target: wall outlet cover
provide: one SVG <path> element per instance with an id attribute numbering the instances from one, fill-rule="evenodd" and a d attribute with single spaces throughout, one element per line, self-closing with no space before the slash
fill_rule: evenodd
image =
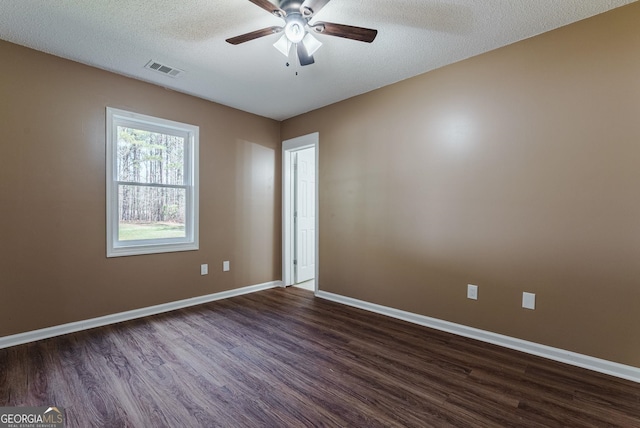
<path id="1" fill-rule="evenodd" d="M 535 296 L 537 296 L 533 293 L 525 292 L 523 292 L 522 303 L 522 307 L 528 309 L 534 310 L 535 308 Z"/>
<path id="2" fill-rule="evenodd" d="M 230 270 L 230 262 L 228 261 L 223 261 L 223 271 L 225 271 L 225 272 Z"/>
<path id="3" fill-rule="evenodd" d="M 207 275 L 208 273 L 208 264 L 201 264 L 201 275 Z"/>

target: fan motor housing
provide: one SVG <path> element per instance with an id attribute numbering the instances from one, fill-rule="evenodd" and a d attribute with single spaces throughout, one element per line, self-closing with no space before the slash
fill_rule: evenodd
<path id="1" fill-rule="evenodd" d="M 280 0 L 279 2 L 278 0 L 279 7 L 283 10 L 289 15 L 295 13 L 300 13 L 300 9 L 302 5 L 302 1 L 298 0 Z"/>

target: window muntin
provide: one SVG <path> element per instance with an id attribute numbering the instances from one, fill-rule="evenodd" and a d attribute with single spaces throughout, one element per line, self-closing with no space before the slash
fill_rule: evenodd
<path id="1" fill-rule="evenodd" d="M 194 250 L 198 248 L 198 197 L 197 180 L 198 150 L 198 127 L 107 107 L 107 257 L 177 251 Z"/>

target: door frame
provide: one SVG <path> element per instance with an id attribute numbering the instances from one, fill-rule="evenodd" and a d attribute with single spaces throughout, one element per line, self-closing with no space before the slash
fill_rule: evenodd
<path id="1" fill-rule="evenodd" d="M 293 162 L 293 152 L 309 148 L 315 148 L 315 169 L 316 173 L 315 188 L 315 270 L 314 278 L 315 291 L 318 292 L 319 250 L 319 199 L 318 194 L 319 182 L 318 178 L 319 150 L 319 132 L 310 134 L 283 141 L 282 146 L 282 278 L 283 286 L 293 285 L 295 280 L 294 267 L 294 242 L 295 236 L 293 216 L 294 212 L 293 203 L 294 199 Z"/>

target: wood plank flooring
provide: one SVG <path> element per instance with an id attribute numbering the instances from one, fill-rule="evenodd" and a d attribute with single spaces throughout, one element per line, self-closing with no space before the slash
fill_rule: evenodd
<path id="1" fill-rule="evenodd" d="M 306 426 L 395 427 L 640 427 L 640 384 L 634 383 L 415 325 L 315 298 L 310 291 L 291 288 L 269 290 L 151 317 L 0 350 L 0 406 L 63 406 L 69 427 L 298 427 Z"/>

